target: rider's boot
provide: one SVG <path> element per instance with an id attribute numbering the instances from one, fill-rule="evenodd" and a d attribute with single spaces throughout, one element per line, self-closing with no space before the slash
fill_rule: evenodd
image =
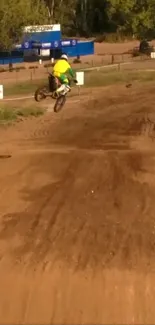
<path id="1" fill-rule="evenodd" d="M 65 87 L 63 94 L 64 95 L 65 95 L 69 92 L 71 91 L 71 87 L 70 86 L 66 84 Z"/>
<path id="2" fill-rule="evenodd" d="M 70 86 L 66 84 L 62 84 L 57 90 L 56 92 L 59 94 L 60 93 L 62 93 L 62 95 L 66 95 L 68 91 L 69 92 L 71 89 L 71 87 Z"/>

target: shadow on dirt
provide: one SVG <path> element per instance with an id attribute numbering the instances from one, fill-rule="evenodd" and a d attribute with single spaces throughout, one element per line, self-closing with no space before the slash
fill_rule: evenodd
<path id="1" fill-rule="evenodd" d="M 0 159 L 7 159 L 12 157 L 12 155 L 7 155 L 3 154 L 5 155 L 0 155 Z"/>
<path id="2" fill-rule="evenodd" d="M 140 153 L 133 153 L 124 154 L 120 156 L 115 153 L 108 153 L 103 157 L 94 157 L 86 156 L 81 168 L 80 160 L 83 158 L 77 154 L 69 158 L 68 165 L 60 180 L 36 190 L 31 191 L 24 189 L 23 194 L 25 200 L 29 202 L 29 208 L 25 211 L 18 213 L 4 216 L 0 234 L 0 240 L 6 240 L 10 245 L 8 253 L 12 258 L 20 263 L 26 263 L 29 267 L 41 262 L 42 266 L 50 261 L 53 263 L 58 260 L 69 264 L 69 266 L 75 269 L 84 269 L 87 267 L 93 267 L 111 268 L 111 267 L 132 269 L 133 268 L 142 268 L 143 270 L 154 267 L 155 241 L 155 221 L 154 198 L 154 189 L 147 184 L 141 184 L 136 176 L 144 172 L 143 158 Z M 17 235 L 20 240 L 19 246 L 14 247 L 14 239 Z M 50 158 L 49 161 L 50 169 L 52 169 L 52 163 Z M 42 170 L 43 164 L 38 167 Z"/>
<path id="3" fill-rule="evenodd" d="M 92 100 L 87 104 L 85 104 L 85 115 L 77 116 L 76 115 L 66 119 L 64 118 L 59 121 L 59 132 L 57 132 L 57 125 L 52 125 L 52 129 L 50 129 L 47 136 L 50 144 L 58 145 L 59 144 L 67 146 L 75 146 L 78 148 L 88 149 L 89 148 L 93 149 L 114 150 L 112 149 L 121 150 L 126 150 L 130 149 L 130 137 L 143 135 L 150 136 L 154 129 L 154 124 L 152 124 L 152 117 L 148 119 L 149 109 L 145 104 L 142 107 L 138 106 L 138 97 L 134 105 L 137 105 L 137 110 L 134 106 L 132 107 L 128 97 L 126 97 L 127 102 L 117 103 L 117 100 L 110 100 L 110 99 L 102 101 L 101 99 L 96 100 Z M 106 102 L 108 104 L 104 106 Z"/>

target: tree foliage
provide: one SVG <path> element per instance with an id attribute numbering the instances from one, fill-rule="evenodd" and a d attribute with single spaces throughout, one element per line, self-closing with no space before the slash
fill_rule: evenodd
<path id="1" fill-rule="evenodd" d="M 47 11 L 43 2 L 39 0 L 0 0 L 0 48 L 10 48 L 15 43 L 19 41 L 22 36 L 23 27 L 30 24 L 34 25 L 36 24 L 45 23 L 47 20 Z"/>
<path id="2" fill-rule="evenodd" d="M 106 33 L 115 33 L 123 35 L 128 35 L 138 37 L 155 37 L 155 0 L 25 0 L 0 0 L 0 48 L 10 48 L 14 43 L 19 41 L 22 35 L 22 30 L 25 25 L 60 23 L 66 36 L 71 36 L 75 35 L 84 36 L 89 36 Z"/>
<path id="3" fill-rule="evenodd" d="M 121 33 L 125 35 L 134 35 L 137 37 L 154 36 L 155 30 L 155 0 L 44 0 L 49 13 L 50 22 L 60 22 L 64 30 L 71 31 L 75 34 L 79 34 L 84 36 L 88 35 L 89 36 L 96 33 L 102 33 L 106 32 Z"/>

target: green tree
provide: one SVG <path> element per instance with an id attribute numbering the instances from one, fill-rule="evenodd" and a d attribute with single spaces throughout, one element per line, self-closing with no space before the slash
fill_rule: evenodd
<path id="1" fill-rule="evenodd" d="M 109 8 L 108 13 L 109 19 L 111 22 L 115 27 L 115 31 L 118 32 L 122 32 L 125 34 L 133 34 L 138 37 L 144 37 L 148 35 L 149 34 L 153 34 L 155 30 L 155 4 L 154 0 L 128 0 L 124 1 L 120 0 L 110 0 L 109 3 Z"/>
<path id="2" fill-rule="evenodd" d="M 12 45 L 20 41 L 22 37 L 23 31 L 23 27 L 27 25 L 32 25 L 39 24 L 47 22 L 47 11 L 43 2 L 39 0 L 0 0 L 0 22 L 1 20 L 0 27 L 0 49 L 11 49 Z"/>
<path id="3" fill-rule="evenodd" d="M 31 25 L 48 23 L 52 24 L 56 23 L 60 23 L 64 34 L 70 36 L 70 35 L 89 36 L 96 34 L 111 32 L 126 35 L 134 35 L 137 37 L 155 37 L 155 0 L 25 0 L 0 0 L 0 48 L 11 48 L 13 44 L 21 40 L 23 27 L 27 25 Z"/>
<path id="4" fill-rule="evenodd" d="M 64 32 L 68 31 L 72 29 L 75 30 L 76 26 L 76 6 L 77 0 L 44 0 L 46 7 L 48 11 L 48 21 L 50 24 L 59 23 L 60 23 Z"/>

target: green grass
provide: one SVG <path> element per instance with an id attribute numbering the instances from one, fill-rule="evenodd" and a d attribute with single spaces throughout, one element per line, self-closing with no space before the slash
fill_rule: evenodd
<path id="1" fill-rule="evenodd" d="M 44 114 L 44 109 L 37 107 L 33 107 L 17 108 L 7 107 L 4 106 L 0 108 L 0 124 L 9 124 L 22 118 L 26 118 L 32 116 L 37 117 Z"/>
<path id="2" fill-rule="evenodd" d="M 34 82 L 29 81 L 21 82 L 21 83 L 5 85 L 4 88 L 4 94 L 5 96 L 18 95 L 24 95 L 33 94 L 35 92 L 36 88 L 47 83 L 47 81 L 45 80 L 38 80 Z"/>
<path id="3" fill-rule="evenodd" d="M 95 71 L 87 72 L 85 75 L 85 86 L 87 87 L 91 87 L 106 86 L 110 85 L 127 83 L 135 81 L 144 82 L 151 81 L 155 80 L 155 71 L 107 71 L 99 70 L 101 71 Z"/>
<path id="4" fill-rule="evenodd" d="M 27 117 L 32 116 L 37 117 L 41 115 L 43 115 L 45 110 L 39 107 L 24 107 L 26 108 L 18 109 L 15 110 L 17 117 Z"/>
<path id="5" fill-rule="evenodd" d="M 9 108 L 3 108 L 5 107 L 1 108 L 0 109 L 0 122 L 3 121 L 12 121 L 16 120 L 17 116 L 17 115 L 16 111 Z"/>
<path id="6" fill-rule="evenodd" d="M 95 87 L 113 85 L 122 83 L 126 83 L 135 81 L 144 82 L 151 81 L 155 80 L 155 71 L 120 71 L 105 69 L 101 69 L 98 71 L 85 71 L 85 87 Z M 4 96 L 19 95 L 17 96 L 23 95 L 34 94 L 35 90 L 41 85 L 47 84 L 48 81 L 44 79 L 44 80 L 35 81 L 31 82 L 24 82 L 17 84 L 11 84 L 4 86 Z"/>

